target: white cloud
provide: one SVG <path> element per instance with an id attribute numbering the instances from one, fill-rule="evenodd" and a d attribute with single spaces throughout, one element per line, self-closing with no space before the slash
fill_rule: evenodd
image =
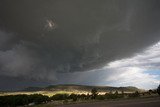
<path id="1" fill-rule="evenodd" d="M 140 88 L 150 89 L 151 88 L 155 88 L 160 82 L 160 78 L 159 80 L 160 75 L 158 73 L 154 74 L 152 74 L 152 72 L 159 70 L 160 72 L 160 42 L 159 42 L 154 45 L 145 49 L 142 53 L 139 53 L 135 55 L 132 57 L 119 60 L 114 61 L 107 64 L 107 66 L 106 66 L 102 69 L 111 72 L 106 74 L 108 75 L 105 81 L 108 83 L 111 83 L 111 85 L 127 86 L 128 85 L 132 86 L 136 86 Z M 151 72 L 148 72 L 149 71 Z"/>
<path id="2" fill-rule="evenodd" d="M 159 42 L 154 45 L 147 48 L 142 52 L 136 54 L 132 57 L 119 60 L 113 61 L 107 64 L 107 65 L 100 69 L 97 69 L 86 72 L 78 72 L 66 74 L 62 77 L 68 77 L 69 74 L 70 79 L 66 78 L 66 83 L 78 83 L 94 85 L 100 85 L 119 86 L 135 86 L 142 89 L 149 89 L 156 88 L 160 83 L 160 73 L 153 73 L 153 71 L 160 71 L 160 42 Z M 76 77 L 76 81 L 75 79 L 72 79 Z"/>

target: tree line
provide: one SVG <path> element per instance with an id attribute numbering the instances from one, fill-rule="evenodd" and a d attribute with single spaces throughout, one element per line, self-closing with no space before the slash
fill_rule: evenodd
<path id="1" fill-rule="evenodd" d="M 111 92 L 107 93 L 103 95 L 99 95 L 98 92 L 98 90 L 94 88 L 94 89 L 91 90 L 91 94 L 80 94 L 82 95 L 76 94 L 56 94 L 50 97 L 43 95 L 39 94 L 25 95 L 26 94 L 20 95 L 14 95 L 0 96 L 0 107 L 13 106 L 11 107 L 22 106 L 32 104 L 37 104 L 46 103 L 52 101 L 64 101 L 64 103 L 67 103 L 68 101 L 72 101 L 74 102 L 78 100 L 100 100 L 111 99 L 124 98 L 125 96 L 130 97 L 139 97 L 140 95 L 141 94 L 143 95 L 144 93 L 140 93 L 137 91 L 134 93 L 129 93 L 131 94 L 127 93 L 129 94 L 123 92 L 123 91 L 120 93 L 117 92 L 119 91 Z M 154 94 L 157 93 L 160 95 L 160 84 L 156 91 L 149 90 L 147 93 L 149 94 L 154 93 Z"/>

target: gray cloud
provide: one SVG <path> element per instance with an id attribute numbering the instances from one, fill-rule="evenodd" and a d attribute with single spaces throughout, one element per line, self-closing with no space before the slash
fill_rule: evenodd
<path id="1" fill-rule="evenodd" d="M 0 53 L 0 75 L 15 76 L 17 77 L 22 76 L 40 80 L 63 81 L 63 78 L 56 78 L 64 73 L 71 73 L 79 71 L 86 71 L 101 68 L 109 62 L 118 59 L 128 57 L 144 49 L 154 43 L 160 40 L 159 32 L 160 24 L 160 7 L 159 9 L 160 2 L 157 0 L 124 0 L 120 1 L 116 0 L 100 0 L 102 1 L 94 0 L 45 0 L 16 0 L 12 1 L 6 0 L 2 0 L 0 4 Z M 14 33 L 7 33 L 12 32 Z"/>

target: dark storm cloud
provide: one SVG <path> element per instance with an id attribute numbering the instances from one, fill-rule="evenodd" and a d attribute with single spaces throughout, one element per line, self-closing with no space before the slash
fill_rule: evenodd
<path id="1" fill-rule="evenodd" d="M 160 2 L 156 0 L 86 0 L 16 0 L 12 1 L 8 0 L 1 0 L 0 5 L 0 75 L 12 76 L 16 77 L 21 76 L 37 79 L 52 80 L 57 81 L 57 73 L 61 73 L 81 71 L 86 71 L 102 67 L 107 63 L 111 61 L 133 55 L 135 53 L 160 40 L 159 32 L 160 24 Z"/>
<path id="2" fill-rule="evenodd" d="M 4 76 L 0 76 L 0 92 L 2 90 L 9 91 L 22 90 L 23 89 L 31 86 L 32 87 L 46 86 L 50 83 L 42 81 L 37 81 L 30 79 L 30 80 L 22 78 L 23 77 L 16 77 Z"/>

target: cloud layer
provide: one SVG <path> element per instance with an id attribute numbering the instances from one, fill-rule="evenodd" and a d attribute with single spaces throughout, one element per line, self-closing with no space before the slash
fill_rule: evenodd
<path id="1" fill-rule="evenodd" d="M 92 78 L 97 75 L 101 76 L 98 71 L 92 74 L 92 73 L 87 72 L 96 69 L 100 69 L 112 61 L 133 56 L 135 53 L 140 52 L 160 40 L 159 32 L 160 24 L 160 6 L 159 8 L 160 2 L 157 0 L 133 0 L 135 1 L 127 0 L 120 1 L 114 0 L 100 0 L 102 1 L 94 0 L 81 0 L 77 1 L 73 0 L 33 0 L 15 0 L 17 1 L 2 0 L 0 3 L 0 69 L 0 75 L 4 76 L 25 78 L 37 80 L 51 81 L 55 83 L 64 83 L 67 81 L 76 81 L 79 83 L 84 83 L 82 79 L 90 77 L 87 84 L 92 84 Z M 147 71 L 149 68 L 149 64 L 155 65 L 157 69 L 158 65 L 156 61 L 160 61 L 157 58 L 155 59 L 149 60 L 148 65 L 144 62 L 139 61 L 133 65 L 141 66 L 140 69 L 143 66 L 147 66 Z M 111 63 L 112 67 L 116 63 L 121 63 L 119 66 L 124 69 L 122 65 L 127 66 L 130 66 L 126 64 L 131 60 L 143 59 L 143 56 L 137 56 L 132 59 L 127 59 L 123 61 Z M 108 70 L 106 75 L 111 74 Z M 99 81 L 100 77 L 94 81 Z M 73 74 L 77 78 L 72 77 Z"/>
<path id="2" fill-rule="evenodd" d="M 144 89 L 149 89 L 156 88 L 160 82 L 160 53 L 160 42 L 159 42 L 155 44 L 154 45 L 147 48 L 143 51 L 139 53 L 137 53 L 131 57 L 113 61 L 108 63 L 107 65 L 100 69 L 97 69 L 86 72 L 81 73 L 81 72 L 70 73 L 66 73 L 63 75 L 64 79 L 67 83 L 72 83 L 79 84 L 79 83 L 95 85 L 102 85 L 121 86 L 135 86 Z M 76 80 L 74 79 L 76 76 Z M 63 83 L 63 82 L 64 81 L 60 82 Z"/>
<path id="3" fill-rule="evenodd" d="M 155 44 L 146 49 L 142 52 L 137 54 L 132 57 L 119 60 L 111 62 L 106 66 L 106 68 L 112 71 L 116 71 L 117 74 L 121 74 L 118 76 L 116 76 L 116 79 L 114 76 L 108 79 L 114 81 L 114 79 L 120 83 L 122 85 L 130 85 L 130 84 L 143 88 L 143 87 L 148 88 L 153 88 L 157 87 L 157 86 L 160 82 L 160 77 L 159 73 L 157 73 L 157 71 L 160 72 L 160 42 L 159 42 Z M 155 71 L 156 73 L 154 73 Z"/>

